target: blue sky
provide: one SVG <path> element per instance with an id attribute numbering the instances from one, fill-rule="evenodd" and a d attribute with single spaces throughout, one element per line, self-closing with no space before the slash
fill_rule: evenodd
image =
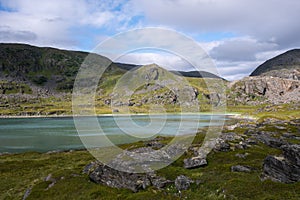
<path id="1" fill-rule="evenodd" d="M 149 27 L 159 27 L 171 29 L 182 33 L 195 40 L 211 57 L 216 64 L 220 74 L 230 80 L 239 79 L 247 75 L 260 64 L 266 60 L 287 50 L 299 47 L 300 43 L 300 27 L 298 21 L 300 17 L 300 1 L 296 0 L 283 1 L 277 0 L 159 0 L 152 1 L 146 0 L 57 0 L 48 1 L 32 0 L 0 0 L 0 42 L 14 42 L 25 43 L 40 46 L 49 46 L 66 49 L 90 51 L 102 41 L 119 33 L 133 29 Z M 161 55 L 154 52 L 135 52 L 125 57 L 120 61 L 146 65 L 151 59 L 159 64 L 176 66 L 181 70 L 189 70 L 186 66 L 178 64 L 178 59 L 172 58 L 172 55 Z"/>

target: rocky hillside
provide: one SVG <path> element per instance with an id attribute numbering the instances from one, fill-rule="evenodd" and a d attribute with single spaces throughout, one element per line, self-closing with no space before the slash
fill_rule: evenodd
<path id="1" fill-rule="evenodd" d="M 287 79 L 300 80 L 300 49 L 295 49 L 286 52 L 273 58 L 268 60 L 265 62 L 252 72 L 250 76 L 270 76 L 283 78 Z"/>
<path id="2" fill-rule="evenodd" d="M 228 96 L 231 100 L 237 104 L 248 104 L 255 105 L 263 103 L 273 103 L 277 104 L 282 103 L 300 102 L 300 81 L 296 80 L 292 80 L 275 77 L 267 76 L 258 76 L 256 77 L 247 77 L 241 80 L 230 83 L 229 88 L 230 86 L 230 92 Z"/>
<path id="3" fill-rule="evenodd" d="M 256 105 L 264 103 L 278 104 L 285 103 L 300 102 L 300 49 L 295 49 L 282 54 L 275 57 L 265 62 L 259 66 L 251 73 L 250 77 L 243 78 L 242 80 L 235 81 L 229 84 L 230 91 L 229 89 L 228 99 L 235 104 L 245 104 Z"/>

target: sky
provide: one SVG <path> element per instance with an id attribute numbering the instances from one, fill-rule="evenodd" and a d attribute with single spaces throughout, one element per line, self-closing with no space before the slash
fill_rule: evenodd
<path id="1" fill-rule="evenodd" d="M 33 0 L 0 0 L 0 42 L 8 43 L 12 42 L 25 43 L 40 46 L 49 46 L 63 49 L 91 51 L 101 42 L 121 32 L 139 28 L 152 27 L 159 27 L 177 31 L 195 40 L 207 53 L 215 63 L 220 75 L 229 80 L 237 80 L 249 75 L 256 67 L 268 59 L 286 51 L 300 46 L 300 27 L 299 23 L 300 15 L 300 0 L 294 0 L 163 0 L 53 0 L 49 1 Z M 140 51 L 142 52 L 134 52 L 122 57 L 117 61 L 139 64 L 146 64 L 155 62 L 166 67 L 175 66 L 180 70 L 187 71 L 191 68 L 176 55 L 154 52 Z"/>

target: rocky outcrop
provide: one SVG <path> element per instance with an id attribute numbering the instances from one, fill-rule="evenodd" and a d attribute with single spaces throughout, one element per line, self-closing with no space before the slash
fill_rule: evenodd
<path id="1" fill-rule="evenodd" d="M 159 189 L 163 188 L 169 184 L 173 182 L 157 175 L 153 173 L 149 174 L 145 174 L 131 173 L 120 171 L 109 167 L 98 162 L 92 162 L 84 168 L 84 173 L 88 173 L 89 177 L 93 182 L 115 188 L 123 188 L 132 190 L 133 192 L 137 192 L 140 190 L 145 189 L 149 186 L 153 186 Z"/>
<path id="2" fill-rule="evenodd" d="M 275 77 L 271 77 L 265 76 L 267 77 L 248 77 L 238 81 L 232 82 L 229 86 L 231 90 L 228 96 L 228 98 L 236 103 L 249 104 L 254 104 L 252 105 L 261 104 L 262 102 L 269 103 L 273 103 L 277 104 L 282 103 L 300 102 L 300 81 L 296 80 L 292 80 Z"/>
<path id="3" fill-rule="evenodd" d="M 296 69 L 286 69 L 274 70 L 267 72 L 266 72 L 259 76 L 268 76 L 277 77 L 285 79 L 298 80 L 300 80 L 300 66 Z"/>
<path id="4" fill-rule="evenodd" d="M 268 146 L 272 147 L 273 148 L 282 148 L 280 147 L 287 144 L 287 142 L 279 138 L 272 137 L 271 134 L 272 133 L 264 132 L 258 132 L 258 135 L 256 137 L 257 140 L 263 143 Z"/>
<path id="5" fill-rule="evenodd" d="M 282 147 L 283 152 L 283 156 L 278 157 L 274 156 L 270 156 L 270 155 L 265 158 L 263 166 L 263 178 L 269 178 L 272 180 L 281 182 L 286 183 L 291 183 L 300 181 L 300 145 L 295 144 L 293 145 L 286 145 Z"/>
<path id="6" fill-rule="evenodd" d="M 84 168 L 83 172 L 89 175 L 90 180 L 96 183 L 108 186 L 108 187 L 129 189 L 134 192 L 137 192 L 141 190 L 145 189 L 150 186 L 152 186 L 158 189 L 163 189 L 169 185 L 175 183 L 175 186 L 178 191 L 186 190 L 190 188 L 190 185 L 195 182 L 188 177 L 183 175 L 178 175 L 175 181 L 169 180 L 154 173 L 143 173 L 145 174 L 123 172 L 109 167 L 97 161 L 89 164 Z"/>

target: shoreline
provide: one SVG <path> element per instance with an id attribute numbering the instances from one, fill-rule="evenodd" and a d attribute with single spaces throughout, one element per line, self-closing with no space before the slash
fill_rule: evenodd
<path id="1" fill-rule="evenodd" d="M 249 117 L 243 116 L 243 118 L 241 113 L 211 113 L 207 112 L 199 113 L 201 112 L 197 113 L 151 113 L 153 114 L 143 113 L 125 114 L 119 113 L 113 114 L 107 113 L 107 114 L 87 115 L 30 115 L 32 116 L 26 115 L 0 115 L 0 119 L 24 119 L 29 118 L 27 119 L 34 118 L 65 118 L 84 117 L 98 117 L 117 116 L 115 117 L 122 116 L 139 116 L 158 115 L 220 115 L 229 116 L 233 118 L 239 119 L 243 119 L 247 118 L 256 119 L 252 116 L 247 116 Z"/>

